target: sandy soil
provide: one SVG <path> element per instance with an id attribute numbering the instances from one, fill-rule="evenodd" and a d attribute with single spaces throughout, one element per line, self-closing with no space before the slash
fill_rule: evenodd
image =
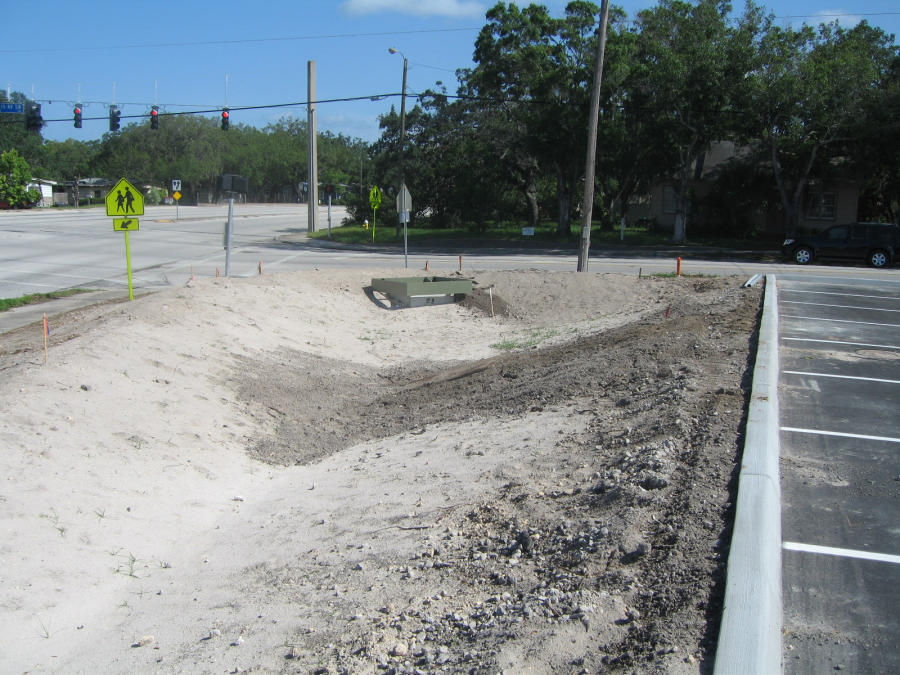
<path id="1" fill-rule="evenodd" d="M 316 271 L 244 279 L 202 280 L 126 303 L 95 306 L 53 319 L 46 365 L 39 325 L 0 336 L 0 637 L 3 672 L 116 672 L 483 673 L 706 672 L 712 666 L 760 296 L 737 279 L 646 278 L 545 272 L 472 273 L 477 293 L 464 304 L 393 310 L 365 290 L 373 276 L 409 276 L 408 271 Z"/>

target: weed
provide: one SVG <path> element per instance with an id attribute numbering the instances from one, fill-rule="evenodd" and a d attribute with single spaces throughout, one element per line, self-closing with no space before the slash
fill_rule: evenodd
<path id="1" fill-rule="evenodd" d="M 49 639 L 51 637 L 51 633 L 48 626 L 44 624 L 43 620 L 38 617 L 38 622 L 40 625 L 41 630 L 39 632 L 40 636 L 45 639 Z"/>
<path id="2" fill-rule="evenodd" d="M 59 517 L 54 508 L 51 507 L 49 514 L 39 514 L 39 517 L 48 520 L 58 532 L 61 536 L 65 536 L 67 529 L 67 527 L 61 523 Z"/>
<path id="3" fill-rule="evenodd" d="M 548 328 L 546 329 L 537 329 L 529 331 L 523 335 L 520 339 L 507 339 L 491 345 L 492 348 L 504 351 L 511 351 L 519 349 L 524 349 L 536 346 L 545 341 L 558 335 L 559 333 L 556 329 Z"/>
<path id="4" fill-rule="evenodd" d="M 128 552 L 127 555 L 122 555 L 118 550 L 110 554 L 119 559 L 119 561 L 113 573 L 122 574 L 134 578 L 139 578 L 135 571 L 136 565 L 138 561 L 132 553 Z"/>

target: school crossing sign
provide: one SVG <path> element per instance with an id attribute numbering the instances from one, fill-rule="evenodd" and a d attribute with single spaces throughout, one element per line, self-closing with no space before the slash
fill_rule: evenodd
<path id="1" fill-rule="evenodd" d="M 113 217 L 113 230 L 124 232 L 124 237 L 128 283 L 129 299 L 134 300 L 129 232 L 140 230 L 138 216 L 144 214 L 144 199 L 142 193 L 123 177 L 112 188 L 105 199 L 107 216 Z"/>
<path id="2" fill-rule="evenodd" d="M 119 217 L 138 216 L 144 214 L 144 199 L 142 193 L 123 177 L 116 184 L 108 193 L 105 200 L 106 208 L 106 215 L 112 217 Z"/>

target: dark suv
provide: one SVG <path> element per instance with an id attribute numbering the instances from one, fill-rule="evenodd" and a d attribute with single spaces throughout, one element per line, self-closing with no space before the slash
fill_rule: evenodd
<path id="1" fill-rule="evenodd" d="M 879 268 L 891 265 L 895 262 L 900 251 L 900 226 L 888 223 L 852 223 L 832 227 L 815 234 L 786 239 L 782 247 L 783 254 L 799 264 L 806 264 L 818 259 L 830 259 L 857 262 L 865 262 L 874 267 Z"/>

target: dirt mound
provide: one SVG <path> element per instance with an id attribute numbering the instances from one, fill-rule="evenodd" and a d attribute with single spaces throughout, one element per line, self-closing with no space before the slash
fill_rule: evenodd
<path id="1" fill-rule="evenodd" d="M 371 275 L 333 271 L 203 282 L 129 303 L 57 319 L 49 365 L 28 330 L 0 337 L 7 375 L 0 389 L 7 482 L 0 494 L 0 516 L 9 534 L 2 550 L 6 587 L 14 589 L 0 615 L 0 630 L 15 637 L 3 659 L 14 665 L 119 672 L 142 670 L 446 673 L 697 672 L 711 667 L 720 612 L 737 461 L 740 455 L 760 294 L 737 279 L 670 279 L 525 272 L 473 273 L 477 293 L 469 304 L 391 311 L 372 303 L 363 292 Z"/>

